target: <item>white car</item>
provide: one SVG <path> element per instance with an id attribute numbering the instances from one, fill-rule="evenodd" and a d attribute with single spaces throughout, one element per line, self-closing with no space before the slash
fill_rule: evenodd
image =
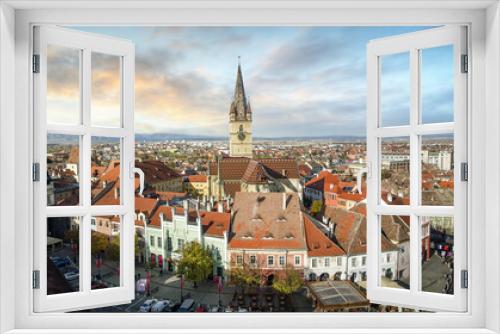
<path id="1" fill-rule="evenodd" d="M 154 304 L 151 309 L 151 312 L 163 312 L 169 305 L 170 307 L 170 301 L 168 300 L 161 300 Z"/>
<path id="2" fill-rule="evenodd" d="M 146 300 L 140 307 L 139 312 L 150 312 L 152 308 L 158 301 L 157 299 L 148 299 L 150 300 Z"/>

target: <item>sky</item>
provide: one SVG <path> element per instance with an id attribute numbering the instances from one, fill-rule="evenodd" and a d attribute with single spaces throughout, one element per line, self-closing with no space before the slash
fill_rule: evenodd
<path id="1" fill-rule="evenodd" d="M 253 135 L 257 137 L 326 136 L 364 136 L 366 127 L 366 107 L 365 54 L 367 42 L 374 39 L 424 29 L 424 27 L 79 27 L 78 29 L 132 40 L 136 47 L 135 126 L 137 133 L 163 133 L 214 136 L 227 136 L 229 111 L 234 89 L 238 60 L 240 56 L 245 89 L 253 110 Z M 452 121 L 452 99 L 450 51 L 449 47 L 425 51 L 422 57 L 422 81 L 426 85 L 422 88 L 423 122 Z M 382 117 L 384 125 L 396 125 L 407 120 L 409 94 L 407 53 L 382 60 Z M 98 125 L 115 124 L 117 115 L 117 69 L 96 56 L 95 67 L 93 62 L 93 117 Z M 49 92 L 54 118 L 64 119 L 71 109 L 70 78 L 75 82 L 76 70 L 71 76 L 67 73 L 68 57 L 54 57 L 58 74 L 53 77 L 59 81 L 49 85 Z"/>

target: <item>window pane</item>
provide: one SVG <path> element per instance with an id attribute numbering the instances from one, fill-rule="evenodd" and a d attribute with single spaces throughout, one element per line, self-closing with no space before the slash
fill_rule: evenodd
<path id="1" fill-rule="evenodd" d="M 80 217 L 58 217 L 47 219 L 47 294 L 50 295 L 79 291 L 80 282 L 79 271 L 79 243 L 80 239 L 79 228 Z"/>
<path id="2" fill-rule="evenodd" d="M 92 289 L 97 289 L 120 286 L 120 255 L 121 251 L 120 246 L 120 227 L 121 225 L 120 216 L 96 216 L 91 218 L 96 220 L 96 230 L 92 230 L 91 239 L 91 247 L 92 267 L 91 271 L 92 277 Z"/>
<path id="3" fill-rule="evenodd" d="M 121 123 L 120 117 L 121 113 L 121 72 L 120 57 L 92 52 L 92 88 L 91 111 L 91 122 L 93 126 L 120 127 Z"/>
<path id="4" fill-rule="evenodd" d="M 70 124 L 78 124 L 80 121 L 80 57 L 81 50 L 52 45 L 48 45 L 47 50 L 47 98 L 46 102 L 47 118 L 47 123 Z"/>
<path id="5" fill-rule="evenodd" d="M 454 73 L 453 69 L 454 65 L 453 50 L 453 45 L 444 46 L 420 50 L 421 64 L 420 82 L 421 112 L 421 122 L 426 123 L 449 122 L 453 122 L 453 104 L 454 94 L 453 90 L 454 82 Z"/>
<path id="6" fill-rule="evenodd" d="M 410 87 L 409 52 L 383 56 L 380 57 L 380 118 L 381 126 L 385 127 L 390 126 L 395 126 L 408 125 L 410 117 Z"/>
<path id="7" fill-rule="evenodd" d="M 80 154 L 79 145 L 80 137 L 75 135 L 48 134 L 47 139 L 47 206 L 72 206 L 79 205 L 79 182 Z"/>
<path id="8" fill-rule="evenodd" d="M 380 260 L 379 265 L 381 278 L 379 284 L 383 287 L 398 288 L 409 289 L 410 285 L 410 217 L 406 216 L 387 215 L 380 217 L 381 221 L 381 229 Z"/>
<path id="9" fill-rule="evenodd" d="M 454 143 L 453 134 L 447 135 L 429 135 L 421 137 L 422 149 L 421 147 L 422 173 L 422 188 L 421 199 L 422 205 L 445 205 L 452 206 L 454 202 L 454 160 Z"/>
<path id="10" fill-rule="evenodd" d="M 380 169 L 381 173 L 381 201 L 391 205 L 409 205 L 410 187 L 410 156 L 409 137 L 396 137 L 394 138 L 385 138 L 381 139 L 381 152 L 382 152 Z"/>
<path id="11" fill-rule="evenodd" d="M 121 142 L 121 138 L 92 137 L 91 142 L 92 149 L 91 158 L 91 177 L 93 181 L 92 186 L 92 205 L 120 205 L 120 162 Z"/>
<path id="12" fill-rule="evenodd" d="M 454 243 L 454 224 L 453 217 L 421 217 L 420 221 L 421 227 L 422 248 L 421 257 L 422 268 L 421 279 L 421 291 L 448 294 L 453 294 L 453 261 L 454 255 L 453 251 Z"/>

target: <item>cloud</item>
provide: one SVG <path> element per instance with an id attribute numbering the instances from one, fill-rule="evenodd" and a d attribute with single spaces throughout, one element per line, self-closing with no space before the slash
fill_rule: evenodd
<path id="1" fill-rule="evenodd" d="M 236 71 L 236 59 L 240 54 L 243 58 L 243 74 L 245 85 L 254 113 L 254 134 L 258 136 L 323 135 L 336 134 L 340 135 L 363 134 L 366 124 L 366 103 L 365 56 L 366 42 L 370 39 L 394 33 L 394 29 L 318 27 L 138 27 L 119 30 L 103 29 L 104 33 L 133 38 L 136 45 L 136 103 L 135 124 L 137 132 L 162 132 L 225 136 L 228 128 L 228 111 L 233 93 Z M 67 109 L 75 90 L 75 74 L 70 72 L 73 65 L 71 57 L 59 55 L 60 71 L 54 75 L 51 91 L 61 112 Z M 117 93 L 109 93 L 109 88 L 118 84 L 109 64 L 102 62 L 95 74 L 97 91 L 94 97 L 103 107 L 103 114 L 110 113 Z M 389 104 L 391 115 L 401 114 L 400 78 L 388 86 Z M 438 96 L 431 96 L 429 100 L 435 110 L 447 110 L 448 102 Z"/>

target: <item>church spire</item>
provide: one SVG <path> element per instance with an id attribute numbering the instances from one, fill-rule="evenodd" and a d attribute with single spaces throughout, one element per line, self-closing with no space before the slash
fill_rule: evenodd
<path id="1" fill-rule="evenodd" d="M 231 104 L 230 111 L 230 120 L 251 120 L 251 111 L 249 107 L 245 93 L 243 80 L 241 68 L 241 60 L 238 55 L 238 62 L 237 75 L 234 93 L 233 100 Z"/>

